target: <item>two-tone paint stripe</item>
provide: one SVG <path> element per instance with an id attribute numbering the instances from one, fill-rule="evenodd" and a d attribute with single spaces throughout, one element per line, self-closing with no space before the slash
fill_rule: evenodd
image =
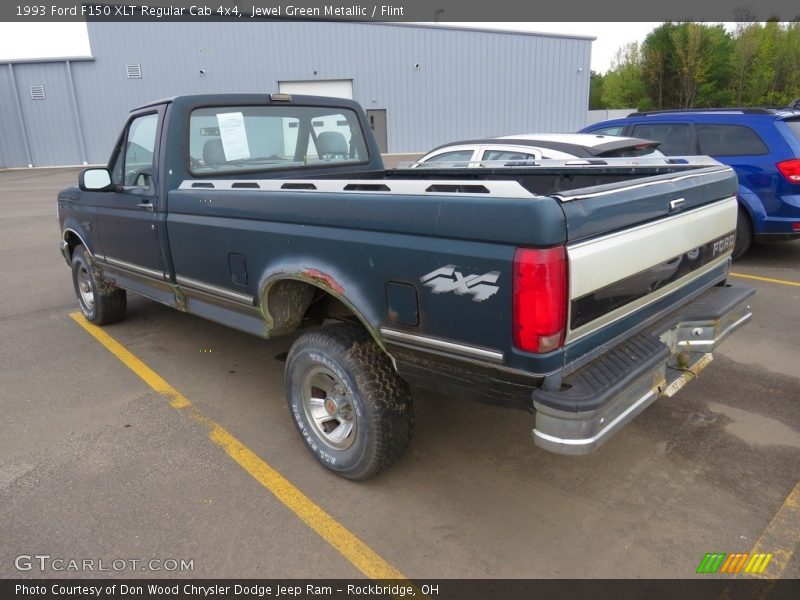
<path id="1" fill-rule="evenodd" d="M 737 201 L 734 196 L 724 200 L 676 215 L 568 246 L 569 268 L 569 291 L 571 299 L 579 299 L 605 289 L 613 289 L 615 284 L 682 255 L 729 234 L 735 230 Z M 680 279 L 582 325 L 574 326 L 571 301 L 569 318 L 572 325 L 566 337 L 566 342 L 571 343 L 617 320 L 700 277 L 729 259 L 732 248 L 728 248 L 712 256 L 712 260 L 704 266 L 685 275 Z"/>

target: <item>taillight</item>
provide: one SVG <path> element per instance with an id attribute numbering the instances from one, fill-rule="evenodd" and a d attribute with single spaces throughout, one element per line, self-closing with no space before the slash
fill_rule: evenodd
<path id="1" fill-rule="evenodd" d="M 549 352 L 563 345 L 566 323 L 568 294 L 567 289 L 567 261 L 565 248 L 560 246 L 548 249 L 517 249 L 514 260 L 513 305 L 513 322 L 515 346 L 521 350 L 537 353 Z"/>
<path id="2" fill-rule="evenodd" d="M 776 164 L 776 167 L 788 182 L 800 184 L 800 159 L 791 159 Z"/>

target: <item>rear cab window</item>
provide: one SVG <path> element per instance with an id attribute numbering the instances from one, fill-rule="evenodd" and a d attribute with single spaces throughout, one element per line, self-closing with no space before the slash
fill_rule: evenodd
<path id="1" fill-rule="evenodd" d="M 340 107 L 270 106 L 218 106 L 193 109 L 190 116 L 188 149 L 190 173 L 198 175 L 245 172 L 327 165 L 337 163 L 366 163 L 369 159 L 365 138 L 355 111 Z"/>

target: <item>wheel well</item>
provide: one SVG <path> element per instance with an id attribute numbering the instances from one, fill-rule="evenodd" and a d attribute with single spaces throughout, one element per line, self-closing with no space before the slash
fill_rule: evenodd
<path id="1" fill-rule="evenodd" d="M 64 235 L 64 239 L 68 245 L 70 259 L 74 251 L 78 246 L 83 245 L 82 241 L 78 235 L 71 231 L 66 231 Z"/>
<path id="2" fill-rule="evenodd" d="M 747 220 L 748 225 L 752 231 L 754 228 L 753 220 L 753 216 L 751 215 L 749 207 L 740 201 L 738 205 L 740 215 L 743 213 Z"/>
<path id="3" fill-rule="evenodd" d="M 354 310 L 328 291 L 314 284 L 296 279 L 282 279 L 269 286 L 264 304 L 264 309 L 271 322 L 273 335 L 281 335 L 306 326 L 320 325 L 327 319 L 353 322 L 365 325 Z"/>

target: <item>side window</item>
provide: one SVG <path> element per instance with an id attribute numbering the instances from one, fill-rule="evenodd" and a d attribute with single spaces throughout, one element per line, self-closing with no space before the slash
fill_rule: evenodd
<path id="1" fill-rule="evenodd" d="M 112 179 L 114 183 L 129 187 L 137 187 L 152 188 L 152 173 L 154 158 L 158 119 L 158 114 L 150 114 L 135 118 L 129 125 L 125 144 L 117 154 L 112 169 Z"/>
<path id="2" fill-rule="evenodd" d="M 714 124 L 697 124 L 696 129 L 700 153 L 713 156 L 762 155 L 768 154 L 767 147 L 755 131 L 746 126 Z"/>
<path id="3" fill-rule="evenodd" d="M 532 161 L 537 159 L 537 156 L 533 154 L 516 151 L 488 150 L 483 153 L 481 161 Z"/>
<path id="4" fill-rule="evenodd" d="M 587 133 L 600 135 L 621 136 L 623 135 L 624 125 L 618 125 L 616 126 L 606 127 L 592 130 Z"/>
<path id="5" fill-rule="evenodd" d="M 436 162 L 446 162 L 467 161 L 471 161 L 474 151 L 469 149 L 467 150 L 461 150 L 449 152 L 445 152 L 434 156 L 424 161 L 425 163 Z"/>
<path id="6" fill-rule="evenodd" d="M 673 156 L 696 155 L 697 153 L 692 143 L 689 124 L 671 123 L 647 123 L 633 125 L 631 136 L 639 138 L 653 140 L 661 142 L 659 150 L 669 156 Z"/>

